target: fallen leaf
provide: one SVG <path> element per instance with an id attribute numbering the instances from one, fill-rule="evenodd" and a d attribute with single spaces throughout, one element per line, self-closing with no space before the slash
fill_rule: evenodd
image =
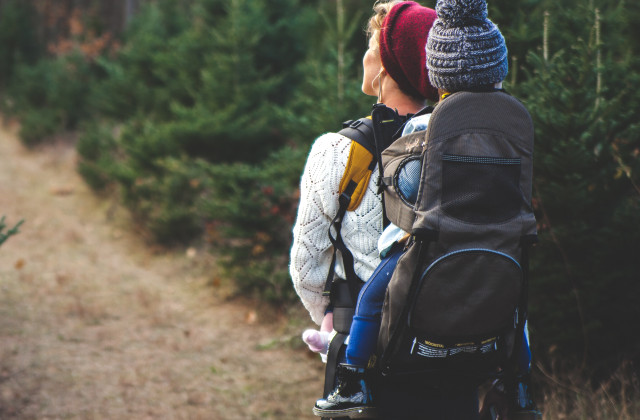
<path id="1" fill-rule="evenodd" d="M 52 195 L 63 196 L 70 195 L 74 193 L 74 188 L 70 186 L 57 186 L 55 187 L 51 187 L 50 191 Z"/>
<path id="2" fill-rule="evenodd" d="M 197 251 L 195 248 L 191 247 L 186 250 L 186 254 L 187 258 L 192 259 L 196 257 Z"/>
<path id="3" fill-rule="evenodd" d="M 257 320 L 257 314 L 255 310 L 253 310 L 248 312 L 247 313 L 245 319 L 246 323 L 249 324 L 254 324 Z"/>

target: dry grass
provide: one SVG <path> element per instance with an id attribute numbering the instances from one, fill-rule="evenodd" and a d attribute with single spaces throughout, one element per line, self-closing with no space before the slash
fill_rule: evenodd
<path id="1" fill-rule="evenodd" d="M 217 275 L 209 254 L 195 249 L 173 252 L 150 248 L 136 234 L 127 213 L 107 200 L 94 197 L 75 172 L 75 154 L 71 145 L 63 142 L 34 151 L 25 150 L 15 138 L 15 125 L 7 132 L 0 132 L 0 214 L 6 215 L 8 226 L 25 219 L 19 234 L 9 239 L 0 249 L 0 419 L 312 419 L 310 409 L 322 386 L 321 363 L 296 343 L 303 325 L 294 325 L 282 314 L 275 314 L 248 302 L 230 301 L 221 286 L 211 286 Z"/>
<path id="2" fill-rule="evenodd" d="M 640 378 L 630 363 L 625 363 L 607 380 L 602 382 L 595 387 L 587 385 L 582 372 L 561 375 L 552 375 L 539 366 L 538 370 L 542 373 L 545 379 L 543 400 L 541 405 L 544 413 L 543 420 L 571 419 L 580 420 L 640 420 Z"/>

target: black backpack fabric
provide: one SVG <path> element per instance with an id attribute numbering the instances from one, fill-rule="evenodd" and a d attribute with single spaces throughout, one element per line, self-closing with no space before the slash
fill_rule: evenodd
<path id="1" fill-rule="evenodd" d="M 532 184 L 533 123 L 524 106 L 509 94 L 497 92 L 460 92 L 452 94 L 438 104 L 431 115 L 427 130 L 399 138 L 381 154 L 384 171 L 384 203 L 388 219 L 412 235 L 390 281 L 382 312 L 382 323 L 378 343 L 379 367 L 388 380 L 423 380 L 424 384 L 439 387 L 482 382 L 499 370 L 506 374 L 512 371 L 520 344 L 527 312 L 528 249 L 536 239 L 536 223 L 531 204 Z M 421 179 L 416 202 L 405 197 L 398 183 L 400 171 L 411 171 Z"/>
<path id="2" fill-rule="evenodd" d="M 355 210 L 359 206 L 367 187 L 372 172 L 378 165 L 379 171 L 374 176 L 381 177 L 380 157 L 383 150 L 390 145 L 399 130 L 406 121 L 406 117 L 401 116 L 395 111 L 381 104 L 373 105 L 372 116 L 357 120 L 346 121 L 340 134 L 353 141 L 345 171 L 340 184 L 338 212 L 331 222 L 328 234 L 333 247 L 333 254 L 323 294 L 330 297 L 330 305 L 333 311 L 333 326 L 336 333 L 332 339 L 328 350 L 325 374 L 324 398 L 335 386 L 337 364 L 343 358 L 346 346 L 345 341 L 349 334 L 359 292 L 366 279 L 360 279 L 355 272 L 353 256 L 341 237 L 342 222 L 347 211 Z M 335 265 L 339 254 L 342 260 L 346 278 L 342 279 L 335 276 Z"/>

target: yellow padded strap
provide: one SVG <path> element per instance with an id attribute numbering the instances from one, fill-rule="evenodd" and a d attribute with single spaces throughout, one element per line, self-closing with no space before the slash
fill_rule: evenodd
<path id="1" fill-rule="evenodd" d="M 352 141 L 346 168 L 339 186 L 339 193 L 342 194 L 352 180 L 358 184 L 353 194 L 347 210 L 352 211 L 356 209 L 360 204 L 366 191 L 372 172 L 369 167 L 374 156 L 365 148 L 357 142 Z"/>

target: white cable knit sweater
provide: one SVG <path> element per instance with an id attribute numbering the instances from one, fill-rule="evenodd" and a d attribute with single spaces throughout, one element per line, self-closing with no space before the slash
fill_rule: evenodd
<path id="1" fill-rule="evenodd" d="M 329 301 L 322 294 L 331 261 L 333 248 L 328 236 L 329 225 L 338 211 L 338 188 L 345 169 L 351 144 L 351 140 L 336 133 L 327 133 L 316 139 L 310 152 L 301 180 L 301 193 L 297 219 L 293 229 L 293 245 L 291 251 L 290 274 L 296 291 L 315 324 L 320 324 Z M 377 241 L 383 230 L 381 197 L 376 193 L 377 167 L 371 177 L 368 188 L 358 209 L 346 213 L 343 223 L 341 233 L 345 244 L 352 253 L 355 261 L 355 272 L 365 282 L 380 262 L 377 246 Z M 336 266 L 336 275 L 344 279 L 344 270 L 339 257 Z"/>

